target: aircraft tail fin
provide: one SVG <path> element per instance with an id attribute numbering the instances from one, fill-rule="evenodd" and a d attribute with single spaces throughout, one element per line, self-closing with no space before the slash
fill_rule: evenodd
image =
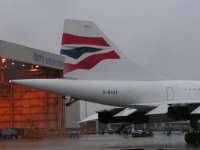
<path id="1" fill-rule="evenodd" d="M 119 51 L 118 49 L 106 36 L 93 22 L 87 21 L 83 21 L 66 19 L 64 23 L 64 30 L 62 39 L 62 43 L 61 54 L 65 55 L 64 74 L 64 78 L 84 79 L 113 80 L 159 80 L 164 78 L 151 73 L 140 66 L 132 62 Z"/>

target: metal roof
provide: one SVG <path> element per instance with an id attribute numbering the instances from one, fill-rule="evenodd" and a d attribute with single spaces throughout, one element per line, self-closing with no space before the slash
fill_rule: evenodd
<path id="1" fill-rule="evenodd" d="M 64 62 L 64 57 L 60 55 L 55 54 L 32 48 L 16 44 L 0 40 L 0 57 L 14 60 L 31 64 L 34 64 L 47 67 L 63 70 Z"/>

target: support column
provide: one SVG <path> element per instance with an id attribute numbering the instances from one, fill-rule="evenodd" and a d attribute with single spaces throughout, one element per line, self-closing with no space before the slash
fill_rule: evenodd
<path id="1" fill-rule="evenodd" d="M 11 82 L 9 86 L 10 86 L 10 91 L 11 105 L 11 128 L 14 128 L 14 107 L 13 94 L 13 85 Z"/>
<path id="2" fill-rule="evenodd" d="M 61 112 L 60 105 L 60 100 L 59 102 L 58 97 L 56 97 L 57 103 L 57 117 L 58 115 L 57 120 L 57 130 L 59 134 L 60 132 L 60 116 L 61 118 L 60 114 L 61 116 L 60 110 Z"/>
<path id="3" fill-rule="evenodd" d="M 108 123 L 108 130 L 112 129 L 111 128 L 111 123 Z"/>
<path id="4" fill-rule="evenodd" d="M 131 130 L 131 134 L 135 132 L 135 125 L 133 124 L 131 124 L 131 128 L 132 126 Z"/>
<path id="5" fill-rule="evenodd" d="M 11 128 L 14 128 L 14 106 L 13 93 L 13 86 L 12 82 L 7 84 L 10 86 L 10 91 L 11 105 Z M 11 76 L 10 80 L 12 80 L 12 72 L 11 70 L 10 76 Z"/>
<path id="6" fill-rule="evenodd" d="M 143 126 L 144 129 L 146 129 L 146 123 L 144 123 Z"/>
<path id="7" fill-rule="evenodd" d="M 158 128 L 158 124 L 156 123 L 154 123 L 154 128 L 157 129 Z"/>
<path id="8" fill-rule="evenodd" d="M 99 122 L 100 121 L 96 120 L 96 133 L 100 132 L 99 131 Z"/>
<path id="9" fill-rule="evenodd" d="M 88 117 L 87 114 L 88 116 L 87 111 L 87 102 L 85 100 L 85 118 Z"/>
<path id="10" fill-rule="evenodd" d="M 47 133 L 49 129 L 48 122 L 48 94 L 46 92 L 45 97 L 46 104 L 45 107 L 45 119 L 46 117 L 45 121 L 46 133 Z"/>
<path id="11" fill-rule="evenodd" d="M 4 80 L 3 78 L 4 78 L 3 70 L 1 70 L 1 82 L 5 81 Z"/>

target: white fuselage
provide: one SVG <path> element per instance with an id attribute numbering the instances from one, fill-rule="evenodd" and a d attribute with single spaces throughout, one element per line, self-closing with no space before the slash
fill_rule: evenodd
<path id="1" fill-rule="evenodd" d="M 66 88 L 66 91 L 64 93 L 71 95 L 80 99 L 83 99 L 88 101 L 111 105 L 126 107 L 130 107 L 133 105 L 142 104 L 155 105 L 159 105 L 163 103 L 190 103 L 194 102 L 196 103 L 200 102 L 200 81 L 143 81 L 139 82 L 127 81 L 83 81 L 71 81 L 72 83 L 71 87 L 73 87 L 76 89 L 74 94 L 72 91 L 68 93 L 69 88 Z"/>
<path id="2" fill-rule="evenodd" d="M 108 81 L 86 80 L 79 80 L 57 79 L 34 79 L 30 80 L 17 80 L 13 82 L 41 89 L 46 91 L 68 96 L 88 101 L 93 102 L 109 105 L 125 107 L 130 107 L 134 105 L 153 105 L 157 106 L 163 103 L 169 103 L 167 102 L 174 103 L 200 103 L 200 81 Z"/>

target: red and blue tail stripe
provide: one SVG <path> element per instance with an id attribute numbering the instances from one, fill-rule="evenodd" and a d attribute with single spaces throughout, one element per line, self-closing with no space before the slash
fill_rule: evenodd
<path id="1" fill-rule="evenodd" d="M 108 59 L 118 59 L 120 58 L 115 51 L 110 51 L 110 52 L 99 54 L 95 54 L 88 57 L 87 57 L 76 64 L 65 63 L 64 68 L 64 73 L 67 73 L 73 71 L 77 69 L 83 69 L 88 70 L 92 68 L 97 65 L 97 64 L 103 60 Z"/>
<path id="2" fill-rule="evenodd" d="M 92 53 L 103 50 L 102 48 L 87 47 L 79 47 L 71 49 L 64 50 L 66 49 L 61 49 L 61 54 L 64 55 L 71 57 L 75 59 L 77 59 L 83 55 L 85 53 Z"/>
<path id="3" fill-rule="evenodd" d="M 120 58 L 118 54 L 113 50 L 106 52 L 102 53 L 94 54 L 93 53 L 100 51 L 104 52 L 103 51 L 104 49 L 105 48 L 110 49 L 111 49 L 110 45 L 101 37 L 86 37 L 69 34 L 64 33 L 63 36 L 62 42 L 62 46 L 67 47 L 65 46 L 72 45 L 77 45 L 77 47 L 75 48 L 71 49 L 64 49 L 66 48 L 61 49 L 61 54 L 68 56 L 74 59 L 78 59 L 85 53 L 91 53 L 91 55 L 81 60 L 77 63 L 73 64 L 69 63 L 65 63 L 64 68 L 64 73 L 72 72 L 73 71 L 79 69 L 83 69 L 87 70 L 91 69 L 97 65 L 99 63 L 104 60 L 111 59 L 118 59 Z M 105 47 L 103 48 L 95 48 L 98 47 L 100 47 Z M 85 47 L 82 45 L 88 45 L 87 47 L 85 46 Z M 92 46 L 96 46 L 96 47 L 90 47 Z M 78 47 L 78 46 L 82 46 L 80 47 Z"/>
<path id="4" fill-rule="evenodd" d="M 74 35 L 70 34 L 64 33 L 62 39 L 62 45 L 69 44 L 84 45 L 95 45 L 109 47 L 109 44 L 101 37 L 86 37 Z"/>

